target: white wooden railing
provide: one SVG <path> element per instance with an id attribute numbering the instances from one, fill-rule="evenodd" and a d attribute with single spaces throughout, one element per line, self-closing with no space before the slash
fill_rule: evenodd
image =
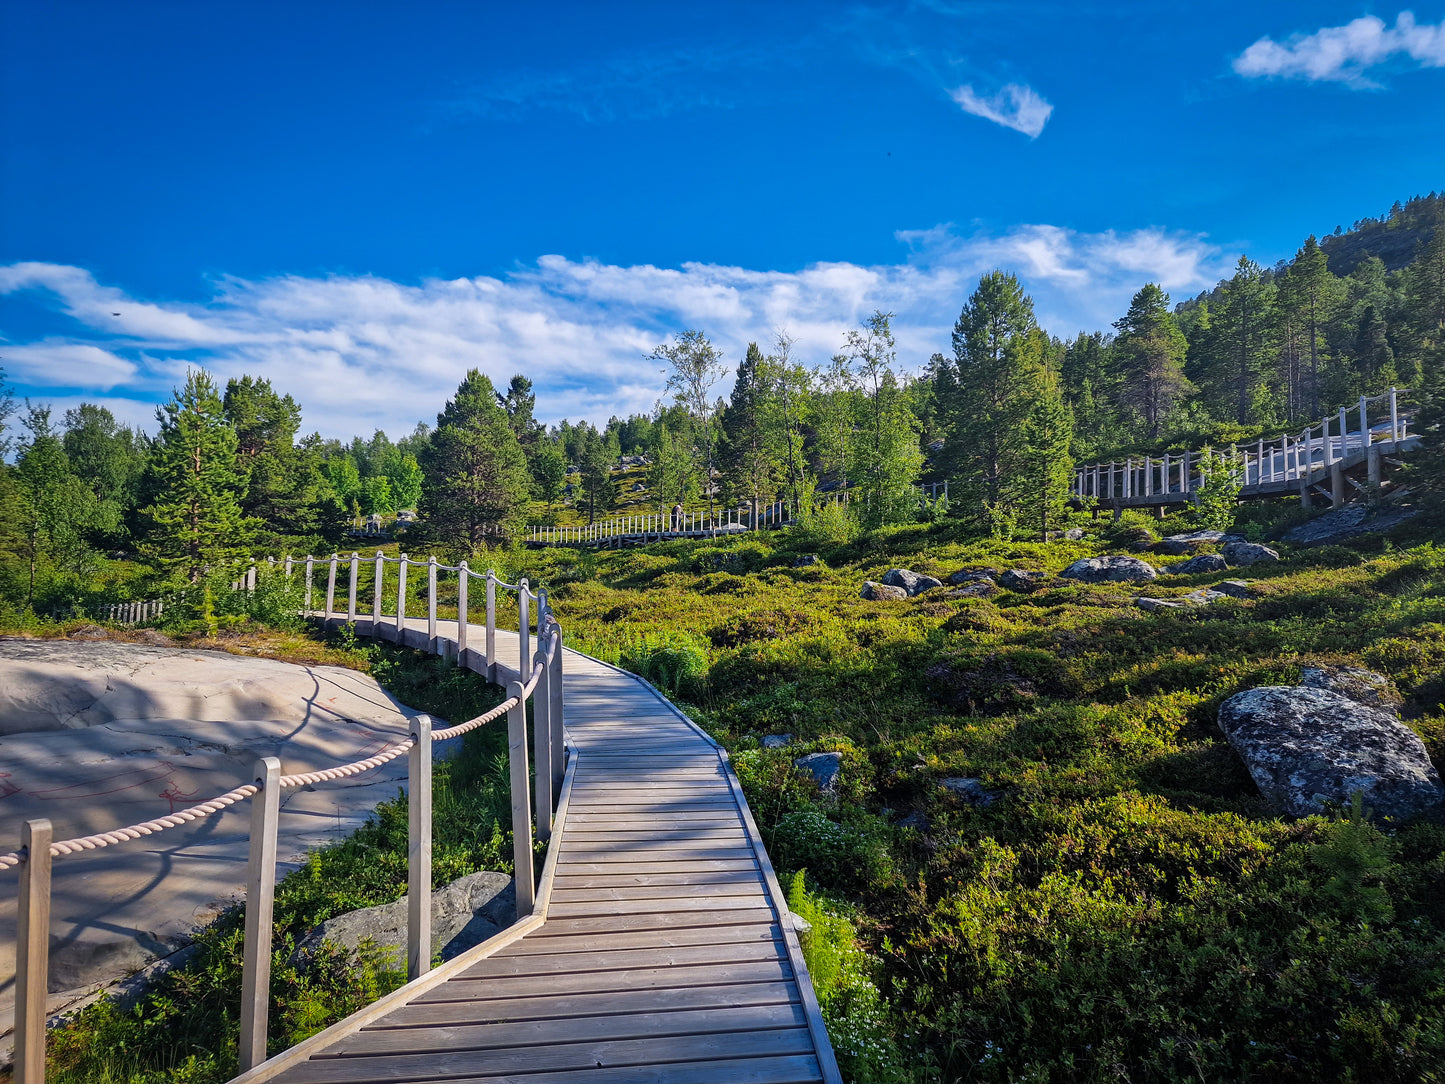
<path id="1" fill-rule="evenodd" d="M 533 593 L 525 577 L 515 584 L 470 570 L 465 561 L 455 566 L 377 554 L 373 562 L 374 606 L 365 620 L 365 632 L 456 657 L 457 663 L 507 687 L 507 700 L 482 715 L 450 728 L 434 730 L 427 714 L 409 719 L 409 735 L 368 758 L 317 771 L 283 776 L 278 757 L 257 760 L 252 779 L 210 800 L 149 821 L 73 839 L 55 841 L 49 819 L 32 819 L 22 825 L 19 850 L 0 856 L 0 870 L 19 869 L 14 1068 L 16 1084 L 43 1084 L 45 1073 L 51 878 L 53 859 L 123 843 L 206 818 L 248 799 L 252 801 L 243 956 L 240 1069 L 243 1073 L 266 1059 L 280 792 L 359 774 L 407 754 L 408 758 L 409 844 L 407 968 L 409 982 L 431 969 L 432 800 L 432 745 L 507 715 L 517 918 L 531 913 L 536 899 L 532 840 L 547 841 L 566 765 L 563 728 L 561 629 L 552 614 L 545 589 Z M 349 557 L 284 559 L 288 578 L 303 560 L 306 577 L 304 613 L 330 623 L 358 623 L 357 593 L 362 561 L 355 552 Z M 516 595 L 518 648 L 515 668 L 497 650 L 499 590 Z M 407 627 L 407 569 L 424 567 L 427 577 L 427 630 Z M 439 576 L 457 576 L 458 620 L 456 639 L 438 634 L 437 601 Z M 485 643 L 482 652 L 468 644 L 468 586 L 474 578 L 485 581 Z M 318 564 L 326 569 L 325 608 L 318 612 L 310 609 Z M 385 564 L 399 565 L 393 609 L 385 614 Z M 349 572 L 345 612 L 336 607 L 337 572 L 345 564 Z M 527 701 L 533 704 L 532 750 L 536 771 L 530 787 Z M 237 583 L 255 587 L 254 564 Z"/>
<path id="2" fill-rule="evenodd" d="M 1400 410 L 1399 396 L 1405 389 L 1393 388 L 1377 397 L 1360 397 L 1357 409 L 1340 408 L 1336 417 L 1327 417 L 1299 432 L 1217 452 L 1226 456 L 1232 470 L 1245 488 L 1308 481 L 1316 471 L 1326 470 L 1352 455 L 1382 444 L 1397 445 L 1408 439 L 1408 416 Z M 1077 500 L 1140 501 L 1194 492 L 1202 480 L 1199 468 L 1207 449 L 1174 455 L 1128 457 L 1122 462 L 1097 463 L 1076 467 L 1071 493 Z"/>

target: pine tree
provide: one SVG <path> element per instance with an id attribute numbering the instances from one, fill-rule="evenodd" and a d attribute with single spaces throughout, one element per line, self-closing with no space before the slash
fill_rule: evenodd
<path id="1" fill-rule="evenodd" d="M 561 449 L 555 441 L 546 440 L 541 442 L 532 464 L 534 477 L 539 495 L 546 505 L 547 515 L 551 514 L 553 505 L 561 494 L 566 478 L 566 463 Z"/>
<path id="2" fill-rule="evenodd" d="M 1147 439 L 1157 440 L 1165 416 L 1173 405 L 1191 389 L 1182 371 L 1186 342 L 1169 309 L 1169 296 L 1156 284 L 1148 283 L 1134 295 L 1126 315 L 1113 324 L 1119 333 L 1114 347 L 1122 375 L 1121 398 L 1139 413 Z"/>
<path id="3" fill-rule="evenodd" d="M 782 465 L 767 425 L 767 410 L 769 398 L 770 367 L 756 343 L 750 343 L 743 360 L 739 365 L 730 401 L 720 415 L 719 457 L 727 487 L 741 499 L 753 504 L 760 504 L 771 500 L 775 495 Z"/>
<path id="4" fill-rule="evenodd" d="M 594 435 L 582 455 L 580 463 L 582 490 L 587 503 L 589 524 L 594 523 L 599 512 L 610 511 L 616 504 L 616 487 L 611 478 L 611 470 L 614 459 L 607 441 L 599 435 Z"/>
<path id="5" fill-rule="evenodd" d="M 1239 425 L 1249 425 L 1253 417 L 1257 386 L 1269 377 L 1269 332 L 1273 323 L 1274 287 L 1265 278 L 1258 264 L 1242 255 L 1236 266 L 1236 273 L 1224 286 L 1224 300 L 1214 320 L 1221 352 L 1217 377 L 1223 386 L 1232 388 L 1236 419 Z"/>
<path id="6" fill-rule="evenodd" d="M 536 397 L 531 380 L 522 374 L 516 374 L 511 378 L 506 393 L 497 393 L 498 403 L 506 413 L 509 423 L 524 453 L 530 459 L 538 448 L 543 428 L 534 418 L 535 401 Z"/>
<path id="7" fill-rule="evenodd" d="M 418 511 L 427 531 L 449 548 L 470 557 L 488 543 L 497 543 L 521 513 L 530 486 L 525 457 L 489 378 L 472 368 L 439 415 L 420 464 L 425 479 Z"/>
<path id="8" fill-rule="evenodd" d="M 1046 370 L 1038 378 L 1030 405 L 1020 430 L 1020 446 L 1016 471 L 1010 478 L 1009 505 L 1017 509 L 1020 524 L 1038 531 L 1040 541 L 1046 540 L 1048 531 L 1057 525 L 1064 516 L 1073 477 L 1073 461 L 1070 450 L 1073 421 L 1072 414 L 1062 397 L 1059 378 L 1053 370 Z"/>
<path id="9" fill-rule="evenodd" d="M 1310 419 L 1319 417 L 1321 409 L 1320 347 L 1322 330 L 1330 318 L 1342 295 L 1342 289 L 1338 279 L 1329 272 L 1327 256 L 1318 244 L 1314 235 L 1310 235 L 1296 256 L 1290 270 L 1291 286 L 1298 291 L 1299 305 L 1307 325 L 1306 342 L 1309 358 L 1309 376 L 1307 384 L 1307 412 Z"/>
<path id="10" fill-rule="evenodd" d="M 223 404 L 212 378 L 203 370 L 190 370 L 184 385 L 157 412 L 160 429 L 152 455 L 152 469 L 155 479 L 155 499 L 143 513 L 151 526 L 142 549 L 164 568 L 176 570 L 192 583 L 198 582 L 205 570 L 243 551 L 254 524 L 244 517 L 239 501 L 245 473 L 237 461 L 237 435 L 225 417 Z"/>

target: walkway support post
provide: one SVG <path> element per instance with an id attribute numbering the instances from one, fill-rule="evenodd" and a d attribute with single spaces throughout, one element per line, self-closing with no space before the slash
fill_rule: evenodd
<path id="1" fill-rule="evenodd" d="M 495 683 L 498 675 L 495 641 L 496 621 L 496 574 L 494 569 L 488 569 L 486 576 L 486 622 L 485 647 L 487 666 L 487 678 Z"/>
<path id="2" fill-rule="evenodd" d="M 1382 453 L 1380 447 L 1372 444 L 1366 451 L 1367 465 L 1367 480 L 1371 485 L 1378 486 L 1382 484 Z"/>
<path id="3" fill-rule="evenodd" d="M 526 710 L 522 682 L 513 680 L 508 687 L 508 697 L 516 700 L 516 704 L 508 711 L 508 735 L 512 821 L 514 841 L 514 879 L 517 916 L 521 917 L 531 912 L 535 901 L 527 737 Z"/>
<path id="4" fill-rule="evenodd" d="M 397 622 L 395 637 L 395 643 L 404 646 L 405 642 L 404 629 L 405 625 L 408 557 L 403 552 L 399 557 L 397 606 L 396 610 Z"/>
<path id="5" fill-rule="evenodd" d="M 52 857 L 50 853 L 53 831 L 51 820 L 41 818 L 25 821 L 20 838 L 27 855 L 20 872 L 17 918 L 16 994 L 14 1024 L 14 1067 L 16 1084 L 45 1084 L 46 1037 Z"/>
<path id="6" fill-rule="evenodd" d="M 407 967 L 408 981 L 413 981 L 431 969 L 432 809 L 432 721 L 430 715 L 422 714 L 412 718 L 410 737 L 414 743 L 409 752 L 408 777 L 408 918 Z"/>
<path id="7" fill-rule="evenodd" d="M 253 795 L 243 951 L 242 994 L 239 1055 L 240 1071 L 245 1072 L 266 1060 L 271 964 L 271 956 L 280 790 L 280 760 L 274 756 L 257 760 L 253 779 L 260 789 Z"/>
<path id="8" fill-rule="evenodd" d="M 1330 467 L 1331 491 L 1331 504 L 1333 508 L 1342 507 L 1346 500 L 1344 471 L 1342 461 L 1337 459 Z"/>

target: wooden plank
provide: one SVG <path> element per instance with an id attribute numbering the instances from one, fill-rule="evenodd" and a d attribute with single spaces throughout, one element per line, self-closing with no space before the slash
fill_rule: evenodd
<path id="1" fill-rule="evenodd" d="M 515 957 L 551 954 L 602 952 L 624 949 L 673 948 L 712 945 L 776 943 L 782 934 L 769 913 L 753 924 L 731 924 L 719 926 L 692 926 L 630 931 L 563 935 L 533 939 L 524 939 L 513 946 L 507 957 Z"/>
<path id="2" fill-rule="evenodd" d="M 532 996 L 543 990 L 551 994 L 573 994 L 656 989 L 687 989 L 711 985 L 734 985 L 743 983 L 788 981 L 793 977 L 790 965 L 782 958 L 760 961 L 717 965 L 675 966 L 639 970 L 592 972 L 550 976 L 543 985 L 533 976 L 487 978 L 485 984 L 453 978 L 440 986 L 425 990 L 414 1002 L 453 1001 L 482 998 L 508 999 Z"/>
<path id="3" fill-rule="evenodd" d="M 556 1045 L 563 1036 L 570 1043 L 754 1031 L 806 1027 L 800 1004 L 790 1003 L 703 1010 L 689 1010 L 537 1021 L 374 1029 L 366 1029 L 340 1043 L 328 1056 L 443 1053 L 466 1050 L 487 1050 Z"/>
<path id="4" fill-rule="evenodd" d="M 756 907 L 758 897 L 740 896 L 703 896 L 632 900 L 592 900 L 553 902 L 548 912 L 559 918 L 598 915 L 618 916 L 636 914 L 699 911 L 714 911 L 719 913 Z"/>
<path id="5" fill-rule="evenodd" d="M 286 1078 L 299 1084 L 389 1084 L 393 1082 L 443 1079 L 521 1071 L 568 1070 L 572 1071 L 652 1065 L 663 1063 L 812 1053 L 812 1041 L 805 1027 L 743 1034 L 729 1033 L 580 1043 L 515 1049 L 447 1051 L 367 1057 L 315 1058 L 295 1068 Z"/>
<path id="6" fill-rule="evenodd" d="M 564 877 L 557 877 L 557 887 L 565 889 L 619 886 L 668 885 L 691 885 L 704 886 L 722 883 L 756 883 L 761 873 L 755 868 L 741 871 L 712 871 L 672 872 L 645 874 L 580 874 L 575 871 Z"/>
<path id="7" fill-rule="evenodd" d="M 719 859 L 736 858 L 741 859 L 754 857 L 752 850 L 743 842 L 727 839 L 657 840 L 637 839 L 626 842 L 607 842 L 600 844 L 591 844 L 564 839 L 560 846 L 559 863 L 615 861 L 676 861 L 696 858 Z"/>
<path id="8" fill-rule="evenodd" d="M 625 813 L 570 814 L 568 818 L 569 830 L 589 831 L 628 831 L 655 828 L 663 830 L 730 828 L 740 824 L 735 810 L 692 812 L 681 811 L 661 816 L 641 816 Z"/>
<path id="9" fill-rule="evenodd" d="M 540 941 L 553 936 L 568 936 L 578 933 L 601 934 L 617 932 L 728 926 L 740 923 L 753 924 L 776 923 L 776 916 L 771 908 L 757 908 L 750 910 L 681 911 L 652 913 L 646 912 L 619 915 L 611 913 L 591 916 L 559 916 L 549 921 L 544 929 L 536 932 Z"/>
<path id="10" fill-rule="evenodd" d="M 553 890 L 553 898 L 558 902 L 578 902 L 590 900 L 615 900 L 688 897 L 701 895 L 710 898 L 720 898 L 726 896 L 755 896 L 765 899 L 765 887 L 760 881 L 730 884 L 726 883 L 701 886 L 694 884 L 651 886 L 633 886 Z"/>
<path id="11" fill-rule="evenodd" d="M 792 1055 L 620 1067 L 588 1070 L 472 1076 L 449 1078 L 448 1084 L 717 1084 L 720 1080 L 733 1084 L 817 1084 L 821 1079 L 817 1058 L 807 1055 Z"/>
<path id="12" fill-rule="evenodd" d="M 623 991 L 602 993 L 542 994 L 505 999 L 471 998 L 464 1001 L 416 1002 L 396 1010 L 376 1025 L 401 1027 L 531 1020 L 578 1019 L 596 1015 L 609 1016 L 630 1012 L 721 1008 L 796 1002 L 796 990 L 791 982 L 779 981 L 676 989 Z"/>

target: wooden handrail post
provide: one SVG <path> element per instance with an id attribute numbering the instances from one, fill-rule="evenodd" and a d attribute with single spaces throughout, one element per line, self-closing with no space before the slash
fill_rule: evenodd
<path id="1" fill-rule="evenodd" d="M 542 671 L 532 697 L 532 713 L 535 801 L 536 815 L 535 838 L 544 842 L 550 839 L 553 804 L 553 787 L 552 756 L 550 745 L 552 730 L 550 719 L 551 702 L 550 693 L 551 670 L 545 660 L 542 623 L 545 616 L 545 608 L 539 611 L 538 648 L 533 662 L 542 663 Z"/>
<path id="2" fill-rule="evenodd" d="M 470 572 L 467 560 L 461 560 L 459 564 L 458 579 L 458 616 L 457 661 L 461 663 L 467 649 L 469 614 L 469 602 L 468 597 Z"/>
<path id="3" fill-rule="evenodd" d="M 245 920 L 239 1053 L 240 1071 L 245 1072 L 264 1061 L 267 1054 L 268 1020 L 280 788 L 280 760 L 274 756 L 257 760 L 253 778 L 260 789 L 252 798 L 252 809 Z"/>
<path id="4" fill-rule="evenodd" d="M 385 569 L 383 554 L 381 550 L 377 550 L 374 560 L 374 588 L 372 637 L 379 637 L 383 614 L 383 604 Z"/>
<path id="5" fill-rule="evenodd" d="M 514 880 L 517 917 L 531 913 L 535 902 L 530 802 L 526 710 L 521 681 L 512 681 L 508 687 L 508 697 L 517 699 L 517 703 L 508 712 L 508 739 L 513 832 L 514 838 Z"/>
<path id="6" fill-rule="evenodd" d="M 334 553 L 329 562 L 328 578 L 326 600 L 325 620 L 329 623 L 334 611 L 334 606 L 338 561 L 338 555 Z"/>
<path id="7" fill-rule="evenodd" d="M 1400 440 L 1399 429 L 1399 419 L 1397 401 L 1397 389 L 1392 386 L 1389 392 L 1391 427 L 1391 436 L 1392 442 Z"/>
<path id="8" fill-rule="evenodd" d="M 396 643 L 405 645 L 405 626 L 407 575 L 408 559 L 405 553 L 399 555 L 397 610 Z"/>
<path id="9" fill-rule="evenodd" d="M 486 620 L 485 647 L 488 679 L 495 682 L 498 675 L 495 638 L 496 626 L 496 574 L 494 569 L 488 569 L 486 576 Z"/>
<path id="10" fill-rule="evenodd" d="M 350 560 L 348 594 L 348 623 L 354 625 L 356 620 L 357 612 L 357 594 L 360 562 L 358 553 L 354 550 Z"/>
<path id="11" fill-rule="evenodd" d="M 518 672 L 524 683 L 529 676 L 530 670 L 527 664 L 530 660 L 530 597 L 528 580 L 522 576 L 519 580 L 518 599 L 519 631 L 519 653 Z"/>
<path id="12" fill-rule="evenodd" d="M 428 651 L 436 654 L 438 645 L 437 626 L 437 578 L 438 564 L 436 556 L 432 554 L 428 562 Z"/>
<path id="13" fill-rule="evenodd" d="M 305 559 L 305 568 L 306 580 L 303 610 L 309 613 L 312 607 L 313 586 L 314 580 L 314 557 L 308 554 Z"/>
<path id="14" fill-rule="evenodd" d="M 412 981 L 429 971 L 431 964 L 431 893 L 432 871 L 432 721 L 429 715 L 422 714 L 413 718 L 410 736 L 415 743 L 409 752 L 408 795 L 408 935 L 407 968 L 408 980 Z"/>
<path id="15" fill-rule="evenodd" d="M 52 859 L 50 852 L 53 830 L 50 819 L 39 818 L 26 821 L 22 828 L 22 845 L 27 853 L 20 874 L 17 921 L 16 993 L 14 1023 L 14 1067 L 16 1084 L 44 1084 L 46 1063 L 46 1038 Z"/>
<path id="16" fill-rule="evenodd" d="M 1339 427 L 1340 449 L 1338 459 L 1343 459 L 1347 453 L 1347 413 L 1345 407 L 1339 407 Z"/>
<path id="17" fill-rule="evenodd" d="M 1362 447 L 1367 448 L 1371 442 L 1371 436 L 1367 418 L 1367 398 L 1362 394 L 1359 398 L 1359 410 L 1362 438 Z"/>
<path id="18" fill-rule="evenodd" d="M 550 750 L 552 759 L 551 766 L 553 782 L 552 793 L 554 797 L 560 795 L 565 773 L 564 702 L 563 693 L 563 655 L 562 632 L 560 625 L 553 621 L 552 628 L 554 632 L 556 645 L 550 667 L 551 671 L 548 681 L 548 692 L 551 702 L 549 709 L 549 721 L 551 728 Z"/>
<path id="19" fill-rule="evenodd" d="M 284 560 L 284 574 L 288 582 L 292 579 L 293 573 L 293 557 L 288 553 Z"/>

